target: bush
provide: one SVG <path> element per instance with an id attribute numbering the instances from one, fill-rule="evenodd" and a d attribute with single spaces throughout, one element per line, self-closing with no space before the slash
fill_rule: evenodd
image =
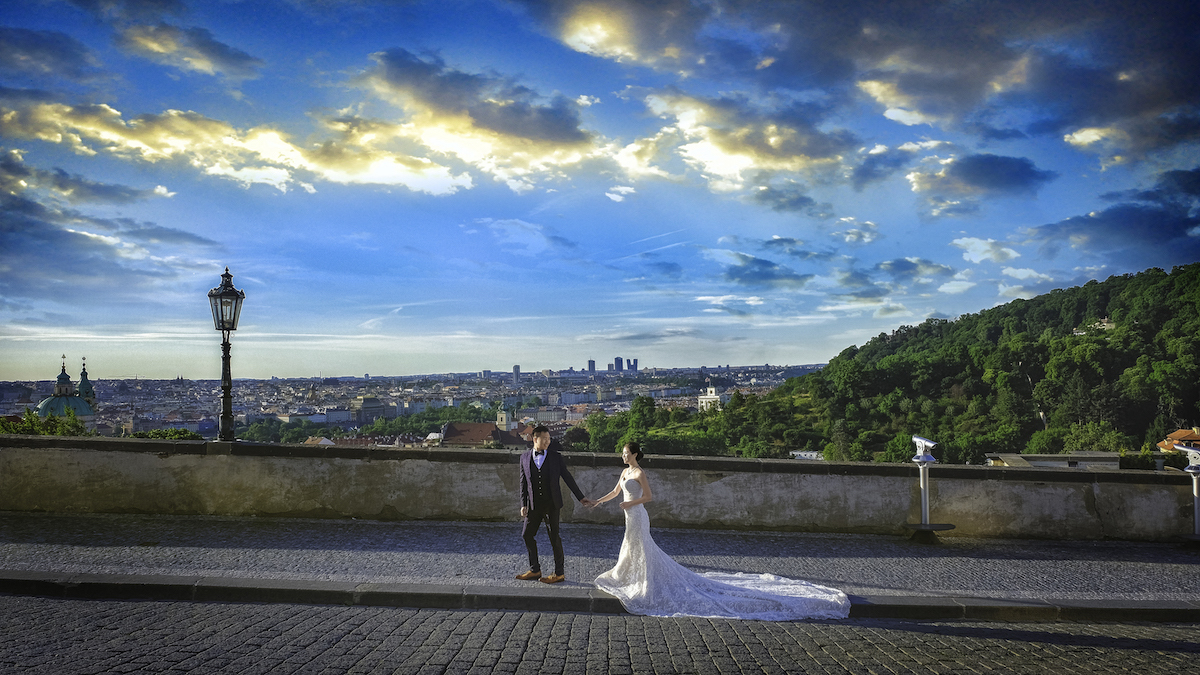
<path id="1" fill-rule="evenodd" d="M 130 435 L 135 438 L 161 439 L 172 440 L 204 440 L 204 437 L 197 433 L 185 429 L 173 428 L 167 429 L 158 429 L 149 431 L 135 432 Z"/>

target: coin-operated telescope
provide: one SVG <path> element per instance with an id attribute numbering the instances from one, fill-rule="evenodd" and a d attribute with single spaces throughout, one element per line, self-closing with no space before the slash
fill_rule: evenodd
<path id="1" fill-rule="evenodd" d="M 1193 482 L 1193 504 L 1194 508 L 1193 521 L 1193 534 L 1184 538 L 1194 541 L 1200 541 L 1200 449 L 1176 444 L 1173 447 L 1178 451 L 1187 455 L 1190 463 L 1183 470 L 1191 475 Z"/>
<path id="2" fill-rule="evenodd" d="M 921 499 L 921 524 L 908 523 L 905 527 L 914 531 L 912 540 L 922 543 L 939 543 L 935 532 L 954 529 L 955 525 L 942 523 L 938 524 L 930 523 L 929 512 L 929 479 L 928 474 L 929 466 L 937 461 L 930 451 L 937 447 L 937 443 L 924 437 L 913 435 L 912 440 L 916 447 L 916 454 L 912 459 L 919 467 Z"/>

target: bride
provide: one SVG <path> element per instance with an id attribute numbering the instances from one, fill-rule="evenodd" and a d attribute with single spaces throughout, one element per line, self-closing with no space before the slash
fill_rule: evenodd
<path id="1" fill-rule="evenodd" d="M 622 459 L 628 465 L 612 491 L 592 504 L 592 508 L 623 493 L 623 501 L 619 503 L 625 514 L 626 529 L 616 566 L 596 578 L 594 585 L 619 599 L 628 612 L 641 615 L 714 617 L 779 621 L 811 618 L 834 619 L 848 617 L 850 604 L 845 594 L 839 590 L 768 574 L 716 573 L 696 574 L 678 564 L 657 546 L 650 535 L 648 515 L 643 505 L 653 499 L 646 473 L 639 465 L 643 455 L 637 442 L 630 442 L 623 448 Z"/>

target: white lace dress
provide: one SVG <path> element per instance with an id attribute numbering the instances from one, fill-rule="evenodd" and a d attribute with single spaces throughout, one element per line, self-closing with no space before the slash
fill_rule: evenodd
<path id="1" fill-rule="evenodd" d="M 633 614 L 668 617 L 685 616 L 781 621 L 813 618 L 836 619 L 849 617 L 850 603 L 845 594 L 839 590 L 768 574 L 728 573 L 694 573 L 677 563 L 657 546 L 650 535 L 648 514 L 642 504 L 625 509 L 626 529 L 616 566 L 596 578 L 595 586 L 618 598 L 626 609 Z M 636 479 L 625 479 L 622 485 L 624 501 L 639 499 L 643 490 Z"/>

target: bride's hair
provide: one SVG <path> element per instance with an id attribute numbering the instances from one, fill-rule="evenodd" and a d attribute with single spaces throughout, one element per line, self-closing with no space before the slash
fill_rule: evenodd
<path id="1" fill-rule="evenodd" d="M 643 459 L 643 453 L 638 442 L 634 441 L 631 441 L 625 444 L 625 445 L 636 458 L 636 461 L 640 464 Z"/>

